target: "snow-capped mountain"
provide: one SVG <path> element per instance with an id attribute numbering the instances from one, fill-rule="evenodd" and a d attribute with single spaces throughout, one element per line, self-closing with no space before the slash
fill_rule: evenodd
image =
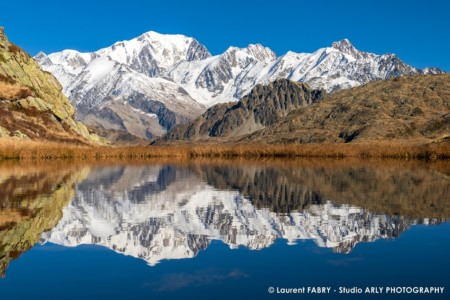
<path id="1" fill-rule="evenodd" d="M 279 214 L 266 208 L 257 208 L 251 200 L 236 190 L 220 190 L 203 181 L 193 170 L 170 166 L 106 167 L 95 171 L 78 187 L 75 199 L 63 210 L 63 216 L 58 225 L 50 231 L 43 234 L 42 240 L 66 246 L 76 246 L 82 244 L 91 244 L 102 245 L 123 254 L 146 260 L 152 266 L 165 259 L 177 259 L 194 257 L 200 251 L 208 247 L 212 240 L 218 240 L 227 244 L 232 248 L 243 246 L 256 250 L 268 247 L 278 238 L 286 239 L 289 244 L 294 244 L 301 240 L 312 240 L 320 247 L 328 247 L 337 252 L 349 253 L 358 242 L 369 242 L 381 238 L 395 237 L 418 220 L 396 215 L 392 216 L 375 213 L 355 206 L 334 204 L 329 200 L 315 197 L 314 203 L 309 203 L 304 210 L 297 210 L 287 214 Z M 301 194 L 307 195 L 312 193 L 300 190 Z"/>
<path id="2" fill-rule="evenodd" d="M 404 63 L 394 54 L 378 55 L 358 50 L 346 39 L 333 43 L 331 47 L 322 48 L 312 53 L 299 53 L 289 52 L 279 57 L 270 49 L 258 44 L 242 48 L 230 47 L 223 54 L 211 56 L 208 50 L 195 39 L 179 35 L 163 35 L 153 32 L 148 32 L 134 39 L 116 43 L 109 47 L 90 53 L 82 53 L 72 50 L 66 50 L 48 55 L 40 52 L 35 58 L 43 68 L 57 77 L 64 87 L 64 92 L 82 113 L 77 117 L 88 124 L 109 129 L 121 129 L 143 138 L 162 134 L 173 125 L 188 121 L 202 114 L 206 108 L 218 103 L 234 101 L 249 93 L 256 84 L 266 84 L 280 78 L 309 83 L 312 88 L 321 89 L 331 92 L 367 83 L 368 81 L 418 73 L 428 74 L 443 72 L 434 68 L 417 69 Z M 155 102 L 179 117 L 174 121 L 168 121 L 164 115 L 138 106 L 123 113 L 131 119 L 141 119 L 141 114 L 156 114 L 158 123 L 147 121 L 133 124 L 119 116 L 100 112 L 111 105 L 126 109 L 123 103 L 127 103 L 136 93 L 140 95 L 140 99 Z M 173 111 L 169 106 L 179 101 L 185 105 L 181 111 Z M 149 127 L 146 131 L 129 129 L 133 127 L 138 128 Z M 150 78 L 159 78 L 158 84 L 153 84 Z M 148 85 L 146 89 L 134 87 Z M 129 122 L 129 126 L 116 125 Z M 122 103 L 116 106 L 114 101 Z"/>
<path id="3" fill-rule="evenodd" d="M 48 55 L 40 52 L 35 58 L 43 69 L 54 74 L 63 85 L 65 94 L 77 108 L 79 112 L 77 118 L 86 124 L 104 129 L 112 129 L 124 131 L 141 138 L 148 138 L 162 134 L 176 124 L 187 122 L 200 114 L 205 110 L 204 106 L 195 101 L 189 95 L 182 87 L 159 76 L 168 68 L 181 61 L 188 61 L 207 58 L 211 55 L 206 48 L 194 39 L 179 35 L 163 35 L 153 32 L 149 32 L 129 41 L 118 42 L 111 46 L 91 53 L 81 53 L 74 50 L 66 50 Z"/>

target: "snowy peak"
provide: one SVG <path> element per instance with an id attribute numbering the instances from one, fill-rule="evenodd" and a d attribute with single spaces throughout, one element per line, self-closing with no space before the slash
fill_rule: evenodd
<path id="1" fill-rule="evenodd" d="M 111 46 L 95 52 L 97 56 L 108 56 L 112 59 L 120 63 L 125 64 L 137 71 L 151 77 L 159 77 L 169 67 L 182 61 L 191 61 L 203 59 L 211 56 L 208 50 L 195 39 L 181 35 L 165 35 L 150 31 L 136 38 L 126 41 L 118 42 Z"/>
<path id="2" fill-rule="evenodd" d="M 271 61 L 276 59 L 277 57 L 276 55 L 270 48 L 262 46 L 261 44 L 250 44 L 245 49 L 248 54 L 251 55 L 260 61 Z"/>
<path id="3" fill-rule="evenodd" d="M 259 61 L 274 61 L 277 57 L 276 55 L 270 48 L 262 46 L 261 44 L 250 44 L 245 48 L 241 48 L 232 46 L 227 49 L 221 56 L 226 58 L 231 56 L 235 58 L 246 59 L 250 57 Z"/>
<path id="4" fill-rule="evenodd" d="M 41 51 L 33 58 L 42 66 L 51 66 L 53 64 L 52 62 L 45 53 Z"/>
<path id="5" fill-rule="evenodd" d="M 344 40 L 337 41 L 332 43 L 332 47 L 340 52 L 351 56 L 356 59 L 363 59 L 368 57 L 369 55 L 368 53 L 361 51 L 355 48 L 351 42 L 347 39 L 342 39 Z"/>
<path id="6" fill-rule="evenodd" d="M 333 42 L 332 45 L 332 47 L 342 52 L 347 53 L 356 50 L 351 42 L 347 39 L 341 39 L 343 40 Z"/>
<path id="7" fill-rule="evenodd" d="M 89 53 L 82 53 L 75 50 L 64 50 L 64 51 L 48 55 L 48 57 L 52 62 L 53 64 L 57 65 L 61 65 L 74 74 L 78 74 L 92 59 L 96 57 L 96 55 Z"/>

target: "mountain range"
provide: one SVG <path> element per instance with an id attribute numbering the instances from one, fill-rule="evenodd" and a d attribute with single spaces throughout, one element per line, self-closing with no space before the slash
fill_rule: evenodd
<path id="1" fill-rule="evenodd" d="M 358 50 L 346 39 L 332 43 L 331 47 L 322 48 L 310 53 L 299 53 L 289 52 L 279 57 L 270 49 L 259 44 L 251 45 L 245 48 L 230 47 L 224 53 L 212 56 L 207 48 L 194 39 L 181 35 L 163 35 L 151 31 L 131 40 L 118 42 L 109 47 L 90 53 L 83 53 L 73 50 L 67 50 L 47 55 L 41 52 L 34 57 L 44 70 L 51 72 L 62 83 L 64 93 L 78 110 L 77 119 L 97 129 L 113 131 L 134 137 L 144 139 L 160 136 L 177 125 L 189 123 L 215 104 L 236 101 L 249 94 L 253 87 L 259 84 L 267 84 L 281 78 L 308 83 L 310 87 L 330 93 L 367 83 L 371 81 L 412 74 L 439 74 L 441 70 L 434 68 L 417 69 L 404 63 L 394 54 L 378 55 Z"/>

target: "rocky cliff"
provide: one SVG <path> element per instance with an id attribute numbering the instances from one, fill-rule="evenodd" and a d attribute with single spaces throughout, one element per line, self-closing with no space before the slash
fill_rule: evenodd
<path id="1" fill-rule="evenodd" d="M 62 87 L 55 77 L 49 73 L 42 70 L 32 57 L 20 48 L 8 40 L 2 27 L 0 29 L 0 137 L 12 137 L 21 139 L 50 140 L 77 143 L 93 143 L 99 141 L 97 136 L 90 133 L 84 124 L 74 122 L 75 110 L 62 92 Z"/>

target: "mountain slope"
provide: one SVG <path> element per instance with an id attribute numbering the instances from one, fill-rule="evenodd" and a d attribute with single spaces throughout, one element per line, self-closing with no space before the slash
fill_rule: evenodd
<path id="1" fill-rule="evenodd" d="M 120 64 L 105 57 L 101 57 L 92 61 L 77 77 L 75 83 L 77 88 L 72 91 L 72 98 L 78 109 L 77 118 L 88 125 L 103 129 L 112 129 L 126 132 L 141 138 L 149 138 L 162 135 L 177 124 L 186 123 L 197 117 L 197 112 L 204 112 L 204 107 L 192 99 L 182 88 L 171 82 L 161 78 L 151 78 L 135 71 L 125 65 Z M 101 64 L 101 68 L 96 67 Z"/>
<path id="2" fill-rule="evenodd" d="M 314 105 L 292 111 L 287 117 L 268 127 L 248 137 L 244 141 L 262 141 L 273 143 L 298 142 L 302 143 L 319 142 L 344 142 L 382 140 L 406 140 L 420 142 L 438 140 L 450 137 L 450 73 L 440 75 L 418 75 L 395 78 L 383 81 L 375 81 L 362 86 L 342 91 L 333 95 Z"/>
<path id="3" fill-rule="evenodd" d="M 260 85 L 255 86 L 248 96 L 243 97 L 240 101 L 222 104 L 218 104 L 210 108 L 201 116 L 188 125 L 179 126 L 170 131 L 157 142 L 173 140 L 205 140 L 212 137 L 217 137 L 236 138 L 242 136 L 247 135 L 271 125 L 287 115 L 293 109 L 310 105 L 322 99 L 325 95 L 325 91 L 311 90 L 305 83 L 298 83 L 284 79 L 280 79 L 266 86 Z"/>
<path id="4" fill-rule="evenodd" d="M 55 77 L 49 73 L 41 70 L 39 66 L 28 54 L 7 40 L 3 28 L 0 28 L 0 137 L 13 137 L 23 139 L 53 140 L 77 143 L 89 143 L 98 141 L 98 137 L 89 133 L 85 125 L 74 121 L 75 109 L 61 91 L 61 86 Z"/>

